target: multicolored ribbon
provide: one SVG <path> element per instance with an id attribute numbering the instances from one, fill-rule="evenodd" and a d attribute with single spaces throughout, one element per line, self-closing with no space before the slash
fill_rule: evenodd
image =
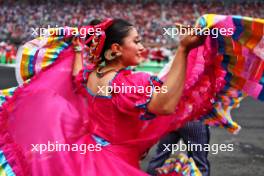
<path id="1" fill-rule="evenodd" d="M 183 175 L 184 176 L 202 176 L 201 172 L 199 170 L 195 164 L 194 160 L 191 158 L 187 158 L 189 157 L 182 153 L 179 154 L 171 158 L 167 159 L 162 167 L 156 169 L 158 175 L 163 176 Z"/>
<path id="2" fill-rule="evenodd" d="M 6 158 L 3 151 L 1 149 L 0 151 L 0 176 L 15 176 L 15 174 L 12 169 L 7 160 L 6 159 Z"/>
<path id="3" fill-rule="evenodd" d="M 19 49 L 17 55 L 17 64 L 16 71 L 17 81 L 21 84 L 35 75 L 48 66 L 54 63 L 58 57 L 61 51 L 62 51 L 70 45 L 71 41 L 71 39 L 64 36 L 48 36 L 46 37 L 40 37 L 31 41 L 28 42 L 21 47 Z"/>
<path id="4" fill-rule="evenodd" d="M 220 60 L 222 65 L 227 72 L 226 79 L 230 86 L 242 91 L 251 96 L 264 102 L 264 72 L 263 74 L 264 66 L 264 19 L 256 19 L 247 17 L 235 16 L 227 16 L 221 15 L 209 14 L 201 17 L 198 22 L 203 28 L 218 29 L 219 32 L 221 29 L 232 29 L 233 33 L 232 35 L 222 35 L 219 33 L 217 38 L 218 46 L 218 52 L 219 54 L 217 59 Z"/>
<path id="5" fill-rule="evenodd" d="M 218 94 L 211 113 L 204 117 L 207 124 L 212 125 L 226 127 L 230 132 L 235 133 L 240 129 L 240 126 L 232 120 L 230 113 L 232 109 L 237 108 L 244 97 L 251 96 L 261 101 L 264 101 L 264 27 L 264 19 L 257 19 L 239 16 L 228 16 L 211 14 L 207 14 L 200 18 L 197 23 L 203 28 L 218 29 L 218 31 L 225 29 L 233 31 L 233 35 L 222 35 L 218 33 L 217 41 L 218 49 L 218 55 L 214 59 L 218 60 L 226 72 L 225 80 L 226 84 L 223 90 Z"/>
<path id="6" fill-rule="evenodd" d="M 1 105 L 1 104 L 5 102 L 8 98 L 12 96 L 17 88 L 18 87 L 13 87 L 11 88 L 0 90 L 0 107 Z"/>
<path id="7" fill-rule="evenodd" d="M 71 45 L 71 41 L 73 37 L 78 36 L 88 39 L 85 41 L 81 40 L 83 43 L 83 45 L 91 42 L 90 46 L 87 50 L 87 54 L 91 62 L 94 63 L 98 62 L 100 59 L 100 55 L 104 45 L 105 37 L 106 39 L 105 31 L 112 23 L 113 19 L 106 19 L 105 21 L 97 25 L 93 26 L 86 26 L 79 28 L 68 27 L 60 28 L 51 28 L 46 31 L 44 36 L 41 36 L 33 40 L 28 42 L 19 48 L 16 59 L 17 63 L 16 72 L 17 79 L 20 84 L 37 74 L 42 70 L 51 65 L 55 62 L 61 52 L 62 51 Z"/>

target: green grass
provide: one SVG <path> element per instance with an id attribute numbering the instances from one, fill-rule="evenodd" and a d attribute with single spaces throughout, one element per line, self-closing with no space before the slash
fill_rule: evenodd
<path id="1" fill-rule="evenodd" d="M 166 63 L 163 62 L 159 63 L 155 62 L 157 61 L 149 61 L 145 62 L 136 67 L 136 71 L 145 71 L 155 73 L 159 73 Z"/>

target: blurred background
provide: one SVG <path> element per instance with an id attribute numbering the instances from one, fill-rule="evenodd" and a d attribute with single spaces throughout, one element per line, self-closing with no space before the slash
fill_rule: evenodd
<path id="1" fill-rule="evenodd" d="M 40 28 L 68 26 L 81 26 L 88 25 L 90 21 L 96 18 L 103 19 L 107 17 L 120 18 L 125 19 L 136 26 L 143 40 L 143 44 L 147 49 L 145 55 L 146 60 L 156 62 L 148 62 L 143 64 L 146 71 L 158 72 L 163 65 L 162 60 L 165 63 L 170 59 L 178 43 L 178 37 L 173 38 L 168 35 L 163 35 L 164 32 L 163 27 L 172 27 L 175 22 L 193 26 L 198 17 L 207 13 L 228 14 L 254 17 L 259 18 L 264 17 L 264 1 L 262 0 L 209 0 L 131 0 L 104 0 L 100 1 L 92 0 L 0 0 L 0 59 L 0 63 L 15 63 L 15 57 L 18 46 L 36 37 L 32 28 Z"/>
<path id="2" fill-rule="evenodd" d="M 178 37 L 172 39 L 171 37 L 163 35 L 163 27 L 172 27 L 175 22 L 181 23 L 187 25 L 194 25 L 197 18 L 204 14 L 211 13 L 248 16 L 258 18 L 264 18 L 264 0 L 176 0 L 103 0 L 99 1 L 93 0 L 0 0 L 0 89 L 16 86 L 17 84 L 15 77 L 14 69 L 16 61 L 15 57 L 18 47 L 24 43 L 36 37 L 33 34 L 32 28 L 70 26 L 82 26 L 86 25 L 95 18 L 102 19 L 106 17 L 121 18 L 125 19 L 136 26 L 142 38 L 146 51 L 144 55 L 145 61 L 136 69 L 149 72 L 158 73 L 163 66 L 172 58 L 178 44 Z M 211 163 L 211 176 L 220 176 L 224 175 L 231 176 L 262 176 L 264 172 L 264 112 L 263 103 L 257 102 L 249 98 L 244 101 L 239 109 L 233 112 L 233 117 L 242 126 L 242 130 L 239 134 L 235 136 L 222 129 L 216 128 L 211 128 L 211 144 L 234 143 L 234 152 L 220 152 L 216 155 L 210 154 L 209 159 Z M 142 162 L 142 168 L 145 169 L 148 161 L 153 154 L 155 147 L 153 147 L 148 156 Z"/>

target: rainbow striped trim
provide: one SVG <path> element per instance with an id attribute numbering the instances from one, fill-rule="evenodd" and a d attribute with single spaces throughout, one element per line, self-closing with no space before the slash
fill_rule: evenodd
<path id="1" fill-rule="evenodd" d="M 156 169 L 158 173 L 162 175 L 165 174 L 171 174 L 175 173 L 180 174 L 184 176 L 202 176 L 201 172 L 199 170 L 195 164 L 194 160 L 192 158 L 188 158 L 188 156 L 183 153 L 180 153 L 180 154 L 173 156 L 173 157 L 166 160 L 162 167 Z"/>
<path id="2" fill-rule="evenodd" d="M 10 97 L 13 96 L 14 93 L 17 88 L 18 87 L 13 87 L 11 88 L 0 90 L 0 107 L 2 104 L 3 103 Z"/>
<path id="3" fill-rule="evenodd" d="M 219 59 L 221 60 L 222 66 L 227 72 L 226 79 L 230 86 L 242 91 L 251 96 L 262 101 L 264 101 L 264 35 L 264 20 L 238 16 L 227 16 L 211 14 L 207 14 L 200 18 L 198 22 L 202 27 L 213 28 L 229 28 L 233 29 L 233 35 L 227 36 L 219 35 L 217 39 L 218 47 Z"/>
<path id="4" fill-rule="evenodd" d="M 49 30 L 54 34 L 43 37 L 39 37 L 33 40 L 28 42 L 18 49 L 17 58 L 16 56 L 17 62 L 16 73 L 17 81 L 21 84 L 35 75 L 48 66 L 54 63 L 58 57 L 59 54 L 71 44 L 71 42 L 72 36 L 64 35 L 55 35 L 57 34 L 61 34 L 61 28 L 54 28 Z M 74 28 L 64 27 L 65 30 L 76 29 Z"/>
<path id="5" fill-rule="evenodd" d="M 236 133 L 242 128 L 237 123 L 233 121 L 230 113 L 232 109 L 237 108 L 244 97 L 249 96 L 264 102 L 264 19 L 257 19 L 239 16 L 228 16 L 212 14 L 207 14 L 198 19 L 196 24 L 204 28 L 211 28 L 209 29 L 218 28 L 233 29 L 233 35 L 218 35 L 216 41 L 218 45 L 218 54 L 216 58 L 220 63 L 222 67 L 226 72 L 225 80 L 226 84 L 224 88 L 217 96 L 212 112 L 203 118 L 206 124 L 223 127 L 227 129 L 229 132 Z"/>
<path id="6" fill-rule="evenodd" d="M 15 174 L 12 169 L 7 160 L 6 159 L 6 158 L 3 151 L 1 149 L 0 151 L 0 176 L 15 176 Z"/>

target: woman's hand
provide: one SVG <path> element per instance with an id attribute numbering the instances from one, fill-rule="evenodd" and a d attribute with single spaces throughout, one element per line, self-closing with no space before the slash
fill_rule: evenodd
<path id="1" fill-rule="evenodd" d="M 185 36 L 180 41 L 180 43 L 179 47 L 183 49 L 187 49 L 185 50 L 188 51 L 199 46 L 204 43 L 205 37 L 204 35 L 194 35 L 195 31 L 196 33 L 198 28 L 199 29 L 202 31 L 200 27 L 198 26 L 194 28 L 177 23 L 175 23 L 175 26 L 178 28 L 183 28 L 188 29 L 186 30 L 191 32 L 191 33 Z"/>
<path id="2" fill-rule="evenodd" d="M 203 35 L 194 35 L 190 34 L 192 35 L 188 35 L 183 38 L 180 42 L 180 43 L 179 47 L 182 48 L 186 49 L 186 51 L 190 51 L 190 50 L 199 46 L 203 44 L 205 39 L 205 36 Z"/>
<path id="3" fill-rule="evenodd" d="M 76 37 L 75 36 L 72 40 L 72 45 L 73 43 L 75 53 L 81 53 L 83 48 L 83 46 L 81 42 L 80 43 L 80 38 Z"/>
<path id="4" fill-rule="evenodd" d="M 79 38 L 78 37 L 74 37 L 72 40 L 72 44 L 75 46 L 82 46 L 82 45 Z"/>

